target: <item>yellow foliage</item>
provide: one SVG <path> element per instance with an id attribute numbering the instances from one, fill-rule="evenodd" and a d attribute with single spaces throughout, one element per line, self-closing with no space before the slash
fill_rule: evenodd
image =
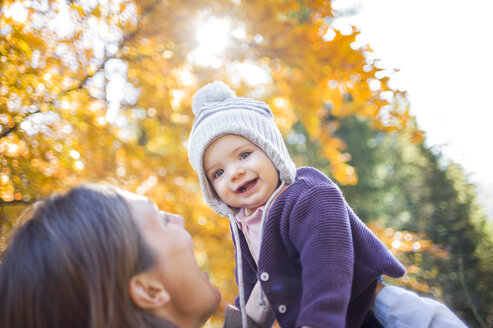
<path id="1" fill-rule="evenodd" d="M 333 41 L 323 41 L 328 27 L 326 18 L 332 17 L 330 1 L 291 1 L 277 0 L 227 1 L 184 1 L 110 1 L 112 8 L 101 3 L 90 10 L 84 10 L 74 1 L 68 9 L 73 21 L 73 33 L 59 33 L 68 29 L 49 29 L 58 12 L 53 1 L 43 16 L 32 7 L 23 21 L 17 21 L 1 12 L 0 72 L 0 209 L 10 208 L 8 218 L 13 219 L 24 205 L 50 193 L 86 181 L 107 181 L 151 198 L 163 209 L 184 214 L 187 227 L 195 237 L 198 262 L 211 272 L 211 278 L 223 291 L 223 305 L 232 302 L 235 295 L 233 250 L 227 221 L 213 213 L 202 200 L 197 178 L 187 159 L 186 144 L 193 120 L 191 109 L 192 95 L 202 85 L 215 79 L 221 79 L 233 85 L 239 95 L 252 95 L 270 104 L 282 133 L 286 136 L 294 124 L 303 123 L 310 139 L 321 144 L 319 156 L 330 159 L 329 170 L 338 183 L 357 184 L 357 168 L 349 166 L 344 141 L 334 136 L 340 118 L 355 115 L 371 119 L 376 129 L 400 132 L 412 126 L 413 118 L 399 107 L 396 97 L 402 95 L 389 89 L 387 78 L 377 78 L 378 69 L 364 57 L 364 49 L 351 49 L 357 31 L 345 36 L 336 30 Z M 218 35 L 203 44 L 195 36 L 210 18 L 226 19 L 227 43 L 222 52 L 213 47 Z M 416 143 L 422 140 L 422 132 L 414 129 L 411 136 Z M 381 92 L 392 91 L 393 99 L 381 97 Z M 379 89 L 370 89 L 370 81 L 379 81 Z M 250 64 L 245 70 L 232 70 L 242 64 Z M 263 72 L 254 74 L 257 68 Z"/>
<path id="2" fill-rule="evenodd" d="M 419 263 L 420 256 L 413 257 L 411 262 L 408 261 L 405 255 L 410 254 L 419 254 L 423 252 L 429 253 L 435 258 L 445 258 L 448 254 L 446 250 L 439 246 L 434 244 L 421 233 L 418 234 L 406 231 L 395 231 L 392 227 L 384 228 L 381 219 L 368 224 L 369 227 L 375 234 L 390 250 L 390 251 L 402 261 L 406 267 L 406 274 L 403 278 L 395 279 L 388 279 L 393 284 L 406 286 L 416 291 L 426 293 L 432 292 L 436 298 L 441 296 L 442 291 L 435 288 L 431 291 L 429 286 L 425 283 L 421 282 L 419 278 L 424 276 L 433 277 L 437 274 L 436 270 L 424 273 L 420 271 Z"/>

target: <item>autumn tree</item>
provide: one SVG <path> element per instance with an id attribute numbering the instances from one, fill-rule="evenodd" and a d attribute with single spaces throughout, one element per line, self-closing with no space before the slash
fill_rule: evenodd
<path id="1" fill-rule="evenodd" d="M 233 275 L 232 243 L 228 239 L 228 223 L 213 213 L 202 200 L 196 176 L 188 163 L 186 145 L 193 119 L 190 107 L 193 93 L 202 85 L 218 78 L 232 85 L 240 95 L 261 99 L 271 106 L 281 131 L 288 137 L 294 125 L 303 125 L 306 140 L 319 142 L 313 154 L 328 161 L 323 166 L 340 184 L 356 184 L 357 177 L 342 139 L 335 134 L 342 118 L 356 115 L 368 119 L 378 131 L 400 133 L 405 128 L 412 140 L 419 141 L 422 137 L 418 129 L 409 130 L 410 112 L 392 104 L 407 95 L 388 86 L 388 76 L 364 55 L 371 50 L 368 46 L 357 48 L 354 42 L 359 31 L 342 32 L 333 28 L 332 23 L 337 14 L 331 7 L 330 1 L 230 1 L 225 0 L 207 1 L 115 0 L 103 1 L 42 1 L 3 0 L 0 19 L 0 215 L 5 231 L 24 206 L 51 192 L 64 189 L 84 181 L 106 181 L 151 198 L 163 209 L 184 214 L 187 227 L 195 237 L 198 261 L 212 273 L 211 280 L 223 290 L 224 303 L 231 302 L 236 290 Z"/>

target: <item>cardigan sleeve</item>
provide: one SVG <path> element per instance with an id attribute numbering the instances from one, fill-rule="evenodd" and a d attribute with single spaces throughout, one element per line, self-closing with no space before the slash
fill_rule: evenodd
<path id="1" fill-rule="evenodd" d="M 299 253 L 302 270 L 302 287 L 301 308 L 296 323 L 297 327 L 305 326 L 316 327 L 344 327 L 346 322 L 346 313 L 350 299 L 353 276 L 354 258 L 353 243 L 351 235 L 351 229 L 345 200 L 337 187 L 333 186 L 316 186 L 305 192 L 298 200 L 291 213 L 289 221 L 289 233 L 291 242 Z"/>

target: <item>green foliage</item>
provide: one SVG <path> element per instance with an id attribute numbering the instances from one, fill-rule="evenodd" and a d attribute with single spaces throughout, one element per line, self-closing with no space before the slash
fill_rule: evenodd
<path id="1" fill-rule="evenodd" d="M 367 121 L 356 118 L 349 118 L 342 121 L 338 134 L 347 144 L 347 151 L 353 155 L 350 164 L 358 168 L 358 184 L 354 186 L 346 186 L 342 188 L 349 202 L 362 217 L 367 220 L 382 218 L 387 226 L 414 232 L 424 232 L 431 241 L 447 250 L 447 257 L 437 258 L 421 252 L 407 259 L 420 267 L 419 280 L 428 285 L 433 296 L 443 300 L 457 313 L 472 326 L 484 327 L 491 326 L 493 318 L 493 297 L 490 292 L 493 287 L 493 261 L 491 253 L 493 237 L 488 227 L 485 215 L 476 202 L 474 186 L 468 182 L 460 167 L 453 163 L 445 163 L 438 154 L 420 144 L 413 144 L 405 134 L 397 135 L 385 135 L 371 129 Z"/>

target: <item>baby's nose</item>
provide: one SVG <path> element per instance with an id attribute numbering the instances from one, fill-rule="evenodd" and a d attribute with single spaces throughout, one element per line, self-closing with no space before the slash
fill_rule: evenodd
<path id="1" fill-rule="evenodd" d="M 231 173 L 230 177 L 231 181 L 235 181 L 239 178 L 243 176 L 245 173 L 245 169 L 240 166 L 235 166 L 231 171 Z"/>

